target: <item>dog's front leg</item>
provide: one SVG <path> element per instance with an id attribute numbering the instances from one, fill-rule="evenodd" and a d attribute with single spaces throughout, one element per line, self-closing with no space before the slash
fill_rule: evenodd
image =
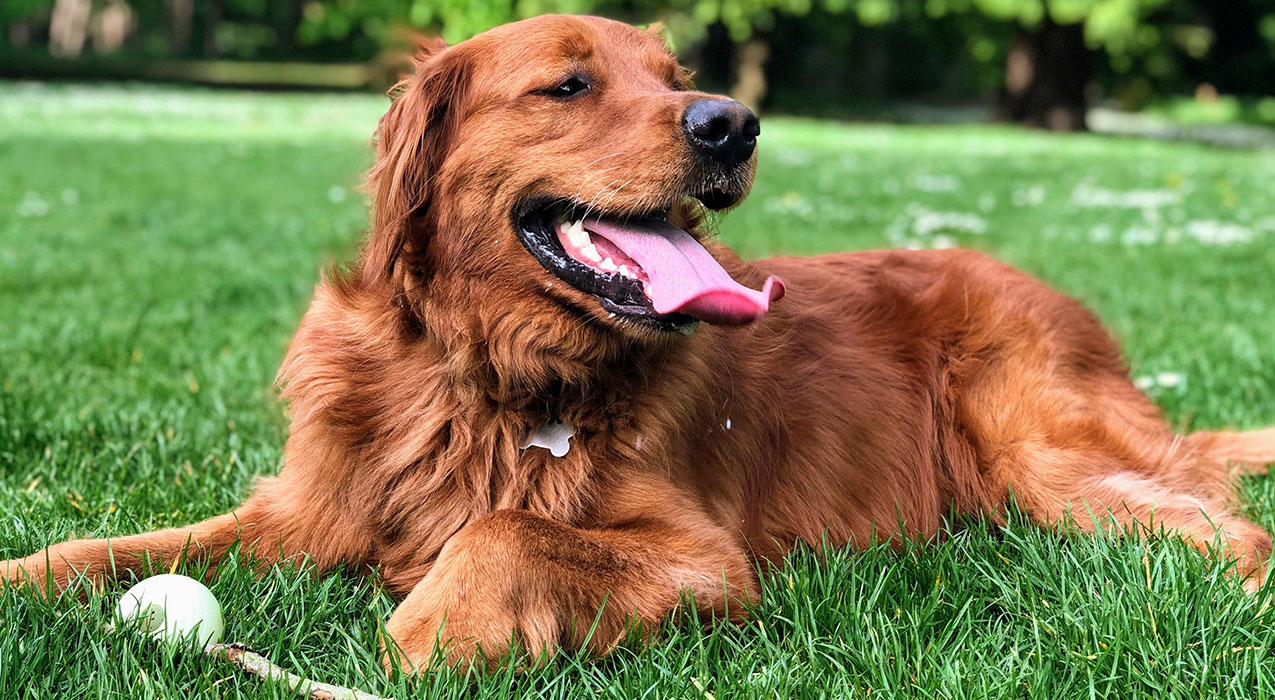
<path id="1" fill-rule="evenodd" d="M 126 536 L 68 541 L 51 546 L 26 557 L 0 562 L 0 583 L 31 585 L 37 591 L 59 593 L 78 579 L 105 582 L 171 566 L 174 560 L 183 560 L 193 565 L 207 565 L 208 576 L 214 574 L 222 557 L 234 546 L 261 567 L 285 558 L 305 555 L 319 572 L 343 562 L 356 563 L 363 561 L 369 536 L 365 530 L 325 493 L 296 488 L 293 483 L 276 479 L 263 482 L 258 492 L 233 511 L 192 525 Z"/>
<path id="2" fill-rule="evenodd" d="M 428 667 L 437 646 L 448 663 L 461 664 L 474 660 L 490 668 L 507 656 L 512 641 L 541 661 L 561 647 L 605 653 L 626 636 L 630 624 L 649 632 L 689 594 L 698 610 L 716 617 L 741 618 L 745 602 L 757 598 L 757 575 L 740 547 L 721 530 L 708 525 L 691 528 L 654 518 L 611 528 L 585 529 L 572 527 L 524 511 L 506 510 L 492 513 L 466 526 L 448 541 L 428 574 L 418 583 L 387 623 L 393 642 L 385 663 L 413 672 Z"/>
<path id="3" fill-rule="evenodd" d="M 30 585 L 38 592 L 59 592 L 80 578 L 101 582 L 112 580 L 129 573 L 142 573 L 147 562 L 154 568 L 167 567 L 174 559 L 185 558 L 193 562 L 218 560 L 236 541 L 252 547 L 263 539 L 265 514 L 249 502 L 232 512 L 193 525 L 127 536 L 87 540 L 73 540 L 54 545 L 23 558 L 0 562 L 0 581 Z M 275 551 L 267 547 L 258 553 L 267 558 Z"/>

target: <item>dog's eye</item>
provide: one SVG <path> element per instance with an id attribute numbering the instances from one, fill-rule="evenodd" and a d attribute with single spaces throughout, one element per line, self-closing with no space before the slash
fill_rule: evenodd
<path id="1" fill-rule="evenodd" d="M 590 86 L 586 80 L 579 76 L 573 75 L 554 87 L 544 90 L 542 94 L 555 99 L 568 99 L 576 96 L 588 90 Z"/>

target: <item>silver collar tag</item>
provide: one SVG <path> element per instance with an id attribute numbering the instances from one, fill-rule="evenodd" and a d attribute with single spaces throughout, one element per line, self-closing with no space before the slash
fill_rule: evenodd
<path id="1" fill-rule="evenodd" d="M 574 433 L 572 426 L 568 423 L 557 421 L 547 421 L 530 433 L 523 441 L 522 448 L 537 447 L 548 449 L 554 457 L 564 457 L 570 449 L 569 441 Z"/>

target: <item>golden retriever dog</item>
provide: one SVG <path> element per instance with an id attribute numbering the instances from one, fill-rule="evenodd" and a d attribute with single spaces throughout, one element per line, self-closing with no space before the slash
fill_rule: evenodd
<path id="1" fill-rule="evenodd" d="M 107 580 L 186 555 L 214 563 L 233 545 L 252 549 L 265 563 L 305 555 L 322 571 L 343 563 L 375 570 L 402 602 L 388 622 L 392 662 L 421 669 L 435 658 L 492 665 L 518 647 L 541 659 L 563 647 L 604 653 L 631 629 L 647 630 L 689 604 L 709 618 L 738 618 L 760 594 L 760 578 L 800 543 L 846 546 L 937 535 L 949 514 L 1001 517 L 1010 503 L 1042 525 L 1141 531 L 1154 523 L 1224 562 L 1252 589 L 1263 579 L 1272 537 L 1234 512 L 1233 464 L 1262 465 L 1275 459 L 1275 431 L 1174 434 L 1155 405 L 1132 384 L 1116 342 L 1081 304 L 986 256 L 969 251 L 881 251 L 743 262 L 708 233 L 704 213 L 732 208 L 748 194 L 755 169 L 759 120 L 742 103 L 696 91 L 657 33 L 595 17 L 544 16 L 500 27 L 451 47 L 425 46 L 377 130 L 370 229 L 358 263 L 320 283 L 279 373 L 293 421 L 283 467 L 230 513 L 185 528 L 65 544 L 0 564 L 5 580 L 29 579 L 48 591 L 81 577 Z"/>

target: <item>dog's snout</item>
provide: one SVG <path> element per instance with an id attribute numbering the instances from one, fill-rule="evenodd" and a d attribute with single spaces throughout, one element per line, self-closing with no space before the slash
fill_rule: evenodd
<path id="1" fill-rule="evenodd" d="M 700 99 L 690 104 L 683 113 L 682 126 L 687 140 L 696 151 L 725 165 L 732 166 L 747 160 L 753 153 L 760 130 L 759 118 L 747 107 L 738 101 L 718 99 Z"/>

